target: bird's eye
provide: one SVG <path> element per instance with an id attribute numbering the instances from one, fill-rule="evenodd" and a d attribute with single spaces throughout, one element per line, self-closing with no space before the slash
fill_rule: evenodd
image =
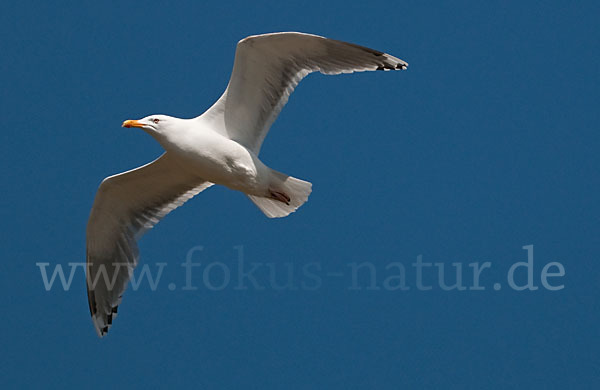
<path id="1" fill-rule="evenodd" d="M 153 122 L 153 123 L 157 124 L 161 121 L 157 118 L 156 118 L 152 120 Z"/>

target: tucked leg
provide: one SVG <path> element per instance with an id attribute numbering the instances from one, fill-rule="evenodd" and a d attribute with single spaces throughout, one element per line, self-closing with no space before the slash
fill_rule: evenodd
<path id="1" fill-rule="evenodd" d="M 272 199 L 275 199 L 284 203 L 288 206 L 291 199 L 288 195 L 283 192 L 279 191 L 270 190 L 270 195 Z"/>

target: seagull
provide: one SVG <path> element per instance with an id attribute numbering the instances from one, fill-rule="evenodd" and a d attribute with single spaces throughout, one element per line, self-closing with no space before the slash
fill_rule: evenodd
<path id="1" fill-rule="evenodd" d="M 93 323 L 99 337 L 106 335 L 115 317 L 125 289 L 139 258 L 137 240 L 170 212 L 212 185 L 217 184 L 242 192 L 269 218 L 284 217 L 295 211 L 306 202 L 311 192 L 311 183 L 274 170 L 265 165 L 258 157 L 264 138 L 296 86 L 309 73 L 317 71 L 324 74 L 334 74 L 381 70 L 405 70 L 407 63 L 391 55 L 361 46 L 306 33 L 284 32 L 250 36 L 238 42 L 231 76 L 224 93 L 206 112 L 196 118 L 184 119 L 163 115 L 151 115 L 139 120 L 126 120 L 122 126 L 126 128 L 139 128 L 150 134 L 166 151 L 155 160 L 138 168 L 105 178 L 100 184 L 91 210 L 87 227 L 86 279 L 89 307 Z"/>

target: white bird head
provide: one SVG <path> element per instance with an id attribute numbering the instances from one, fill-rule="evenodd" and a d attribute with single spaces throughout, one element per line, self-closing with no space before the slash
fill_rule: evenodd
<path id="1" fill-rule="evenodd" d="M 151 115 L 144 118 L 137 120 L 127 120 L 123 122 L 122 127 L 130 128 L 133 127 L 141 128 L 148 133 L 154 136 L 159 135 L 165 135 L 167 131 L 168 133 L 170 126 L 171 128 L 177 118 L 170 117 L 165 115 Z"/>
<path id="2" fill-rule="evenodd" d="M 182 145 L 186 145 L 190 127 L 190 120 L 173 117 L 165 115 L 154 114 L 138 120 L 127 120 L 123 122 L 122 126 L 127 128 L 136 127 L 143 130 L 154 138 L 165 150 L 180 149 Z"/>

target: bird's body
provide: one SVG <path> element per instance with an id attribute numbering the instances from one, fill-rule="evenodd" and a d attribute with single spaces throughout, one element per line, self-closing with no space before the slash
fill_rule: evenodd
<path id="1" fill-rule="evenodd" d="M 160 116 L 155 116 L 169 122 L 174 121 L 178 131 L 170 132 L 165 136 L 156 136 L 159 142 L 167 152 L 176 157 L 181 169 L 187 170 L 192 174 L 212 183 L 221 185 L 248 194 L 262 196 L 266 195 L 270 178 L 270 169 L 266 167 L 254 153 L 238 143 L 214 131 L 203 121 L 202 117 L 191 119 L 183 119 Z"/>
<path id="2" fill-rule="evenodd" d="M 138 120 L 126 120 L 122 126 L 141 128 L 155 138 L 165 150 L 164 154 L 154 161 L 136 169 L 106 178 L 99 187 L 87 226 L 87 282 L 89 307 L 96 330 L 101 337 L 107 333 L 139 256 L 136 240 L 168 213 L 210 186 L 217 184 L 245 193 L 267 217 L 284 217 L 295 211 L 307 201 L 312 189 L 311 183 L 284 174 L 268 167 L 258 157 L 263 140 L 298 82 L 309 73 L 316 71 L 326 74 L 335 74 L 369 70 L 401 70 L 407 67 L 406 63 L 388 54 L 353 44 L 302 33 L 275 33 L 248 37 L 238 42 L 232 74 L 228 86 L 219 100 L 203 114 L 193 119 L 183 119 L 162 115 L 154 115 Z"/>

